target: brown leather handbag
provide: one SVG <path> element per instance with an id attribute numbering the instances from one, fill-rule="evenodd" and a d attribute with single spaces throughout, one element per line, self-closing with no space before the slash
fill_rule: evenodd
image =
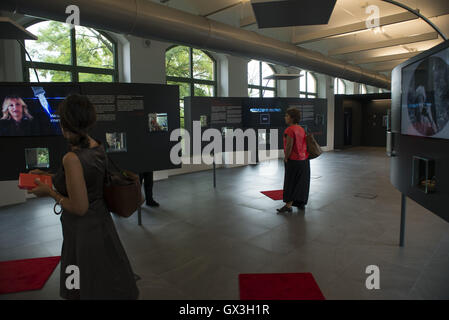
<path id="1" fill-rule="evenodd" d="M 314 134 L 307 133 L 306 138 L 307 150 L 309 154 L 309 159 L 314 159 L 320 156 L 323 152 L 320 146 L 316 141 L 313 135 Z"/>
<path id="2" fill-rule="evenodd" d="M 122 170 L 109 158 L 105 151 L 106 170 L 104 188 L 104 197 L 108 210 L 113 213 L 122 217 L 129 217 L 142 205 L 145 200 L 142 194 L 138 175 L 135 174 L 127 170 Z M 109 163 L 113 164 L 116 170 L 110 170 Z"/>

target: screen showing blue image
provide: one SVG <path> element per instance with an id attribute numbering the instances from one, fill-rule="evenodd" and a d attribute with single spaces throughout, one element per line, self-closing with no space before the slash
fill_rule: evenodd
<path id="1" fill-rule="evenodd" d="M 265 113 L 260 115 L 260 124 L 265 125 L 270 125 L 270 114 L 266 113 L 265 115 Z"/>
<path id="2" fill-rule="evenodd" d="M 0 116 L 0 136 L 49 136 L 62 134 L 59 123 L 59 117 L 56 112 L 60 103 L 64 100 L 67 95 L 74 93 L 78 93 L 80 91 L 68 86 L 48 86 L 37 84 L 30 84 L 29 86 L 20 85 L 14 86 L 8 85 L 4 86 L 0 86 L 0 100 L 2 108 L 2 112 Z"/>

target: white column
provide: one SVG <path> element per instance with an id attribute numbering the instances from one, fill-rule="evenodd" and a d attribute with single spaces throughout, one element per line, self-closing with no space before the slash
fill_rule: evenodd
<path id="1" fill-rule="evenodd" d="M 335 109 L 334 84 L 334 78 L 326 75 L 326 95 L 328 107 L 327 114 L 327 145 L 325 149 L 326 151 L 330 151 L 334 149 L 334 127 L 335 115 L 334 117 Z"/>
<path id="2" fill-rule="evenodd" d="M 286 86 L 287 92 L 286 97 L 297 98 L 299 97 L 299 85 L 300 77 L 295 79 L 288 80 L 284 80 L 282 81 L 286 82 Z M 288 68 L 287 70 L 288 74 L 299 74 L 301 70 L 294 68 Z"/>
<path id="3" fill-rule="evenodd" d="M 124 82 L 141 83 L 153 83 L 166 84 L 165 57 L 166 50 L 170 45 L 170 44 L 162 42 L 129 36 L 128 41 L 123 47 L 123 62 L 124 70 L 123 74 L 124 78 Z"/>
<path id="4" fill-rule="evenodd" d="M 15 82 L 19 82 L 23 81 L 23 75 L 21 53 L 20 45 L 14 40 L 0 40 L 0 81 Z"/>
<path id="5" fill-rule="evenodd" d="M 250 60 L 244 58 L 227 55 L 216 55 L 220 57 L 219 71 L 220 75 L 219 82 L 219 96 L 224 97 L 244 97 L 248 96 L 248 86 L 247 65 Z"/>

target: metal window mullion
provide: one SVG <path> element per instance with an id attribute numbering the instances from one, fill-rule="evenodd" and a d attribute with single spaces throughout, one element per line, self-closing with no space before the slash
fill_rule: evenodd
<path id="1" fill-rule="evenodd" d="M 42 62 L 33 62 L 32 64 L 26 60 L 25 65 L 26 66 L 30 68 L 34 66 L 38 69 L 45 69 L 61 71 L 65 71 L 69 72 L 73 70 L 73 67 L 69 65 L 57 64 Z"/>
<path id="2" fill-rule="evenodd" d="M 23 46 L 21 46 L 22 59 L 22 63 L 23 81 L 26 82 L 30 82 L 29 71 L 30 68 L 26 65 L 26 53 L 24 49 L 25 47 L 25 40 L 19 40 L 17 41 L 22 41 Z"/>
<path id="3" fill-rule="evenodd" d="M 308 98 L 308 71 L 306 71 L 305 74 L 305 84 L 306 98 Z"/>
<path id="4" fill-rule="evenodd" d="M 194 95 L 194 84 L 193 79 L 194 81 L 193 70 L 193 48 L 191 47 L 189 48 L 190 58 L 190 91 L 192 98 Z"/>
<path id="5" fill-rule="evenodd" d="M 89 67 L 79 66 L 74 68 L 77 72 L 88 73 L 97 74 L 101 74 L 114 75 L 115 71 L 116 70 L 110 69 L 106 69 Z"/>
<path id="6" fill-rule="evenodd" d="M 25 64 L 26 67 L 31 68 L 34 66 L 38 69 L 54 70 L 58 71 L 75 72 L 79 72 L 97 74 L 103 74 L 112 75 L 116 72 L 112 69 L 107 69 L 87 67 L 74 67 L 70 65 L 57 64 L 42 62 L 35 62 L 31 63 L 28 61 L 26 61 Z"/>
<path id="7" fill-rule="evenodd" d="M 260 80 L 259 84 L 260 88 L 259 93 L 260 98 L 263 98 L 263 82 L 261 81 L 263 81 L 262 77 L 263 79 L 262 68 L 262 61 L 259 61 L 259 76 Z"/>
<path id="8" fill-rule="evenodd" d="M 76 42 L 76 33 L 75 28 L 72 27 L 70 32 L 71 42 L 71 52 L 72 78 L 72 82 L 79 82 L 79 77 L 77 68 L 77 61 Z"/>

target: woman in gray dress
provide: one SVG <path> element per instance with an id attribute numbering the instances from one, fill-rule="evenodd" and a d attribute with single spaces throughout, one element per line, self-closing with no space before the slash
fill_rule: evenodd
<path id="1" fill-rule="evenodd" d="M 38 186 L 30 192 L 40 197 L 47 196 L 52 197 L 61 207 L 62 212 L 61 217 L 63 236 L 63 243 L 61 257 L 60 292 L 61 297 L 65 299 L 138 299 L 138 292 L 133 271 L 115 228 L 111 215 L 106 206 L 103 196 L 103 190 L 106 158 L 103 146 L 88 135 L 88 129 L 94 125 L 96 120 L 95 108 L 85 96 L 73 95 L 66 98 L 59 107 L 60 122 L 64 137 L 69 141 L 70 151 L 63 157 L 63 165 L 54 176 L 53 181 L 56 191 L 36 180 Z M 73 275 L 73 271 L 67 274 L 66 270 L 68 266 L 77 266 L 80 275 L 79 288 L 72 289 L 70 276 Z M 41 170 L 33 173 L 43 173 Z"/>

